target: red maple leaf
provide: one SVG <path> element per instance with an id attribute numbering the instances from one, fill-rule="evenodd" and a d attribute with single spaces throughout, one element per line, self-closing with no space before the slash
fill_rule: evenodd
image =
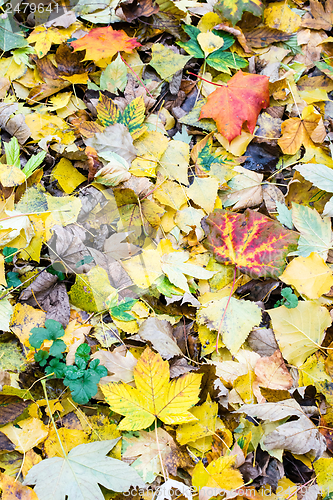
<path id="1" fill-rule="evenodd" d="M 236 137 L 241 134 L 241 129 L 244 122 L 246 122 L 250 132 L 253 133 L 260 110 L 269 107 L 269 80 L 267 76 L 244 73 L 240 70 L 228 81 L 227 85 L 220 87 L 209 95 L 207 102 L 201 109 L 200 119 L 205 118 L 211 118 L 215 120 L 219 132 L 230 142 Z"/>
<path id="2" fill-rule="evenodd" d="M 111 57 L 117 53 L 122 51 L 130 54 L 135 48 L 142 45 L 135 38 L 131 38 L 122 30 L 114 30 L 111 26 L 99 28 L 92 29 L 88 34 L 81 38 L 70 43 L 70 44 L 74 49 L 74 51 L 81 50 L 86 50 L 86 54 L 84 60 L 92 60 L 96 61 L 103 58 L 107 58 Z"/>
<path id="3" fill-rule="evenodd" d="M 288 253 L 296 249 L 299 235 L 293 231 L 285 229 L 280 223 L 265 216 L 258 212 L 247 209 L 243 214 L 233 213 L 222 209 L 218 209 L 209 215 L 203 225 L 207 238 L 204 246 L 213 252 L 217 261 L 225 264 L 236 265 L 240 271 L 253 277 L 271 277 L 276 278 L 281 275 L 286 265 L 285 259 Z"/>

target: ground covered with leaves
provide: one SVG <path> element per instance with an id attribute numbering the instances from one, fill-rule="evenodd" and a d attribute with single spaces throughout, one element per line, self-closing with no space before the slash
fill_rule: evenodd
<path id="1" fill-rule="evenodd" d="M 73 500 L 209 498 L 312 500 L 333 498 L 333 247 L 332 243 L 333 191 L 333 0 L 287 1 L 233 0 L 114 0 L 103 2 L 81 0 L 70 3 L 1 3 L 0 28 L 1 219 L 0 224 L 0 488 L 3 500 Z"/>

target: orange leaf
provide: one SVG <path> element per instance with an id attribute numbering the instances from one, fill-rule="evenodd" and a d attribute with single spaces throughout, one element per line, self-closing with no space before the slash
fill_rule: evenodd
<path id="1" fill-rule="evenodd" d="M 285 259 L 288 253 L 296 249 L 298 234 L 293 231 L 287 230 L 278 222 L 274 221 L 260 213 L 248 209 L 242 214 L 232 213 L 221 209 L 217 209 L 207 217 L 206 221 L 202 224 L 207 236 L 206 247 L 213 252 L 217 261 L 226 264 L 235 264 L 240 271 L 253 277 L 279 277 L 286 265 Z"/>
<path id="2" fill-rule="evenodd" d="M 130 54 L 135 48 L 142 45 L 135 38 L 131 38 L 122 30 L 114 30 L 111 26 L 99 28 L 92 29 L 88 34 L 81 38 L 70 43 L 70 44 L 74 49 L 74 51 L 81 50 L 86 50 L 86 54 L 84 60 L 92 60 L 96 61 L 105 58 L 111 57 L 118 52 L 123 51 Z"/>
<path id="3" fill-rule="evenodd" d="M 201 109 L 200 119 L 205 118 L 211 118 L 215 120 L 218 130 L 229 142 L 241 134 L 241 130 L 243 123 L 247 122 L 248 130 L 253 133 L 260 110 L 269 106 L 269 80 L 267 76 L 244 73 L 240 70 L 233 76 L 225 86 L 220 87 L 209 95 L 207 102 Z"/>

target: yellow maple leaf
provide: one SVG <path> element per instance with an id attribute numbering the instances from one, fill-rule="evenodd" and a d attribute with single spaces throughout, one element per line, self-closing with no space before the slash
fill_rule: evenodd
<path id="1" fill-rule="evenodd" d="M 120 423 L 118 428 L 122 430 L 138 430 L 147 428 L 158 418 L 167 424 L 180 424 L 196 420 L 195 416 L 187 411 L 199 401 L 198 395 L 202 374 L 189 373 L 169 382 L 169 367 L 168 362 L 163 360 L 160 354 L 155 354 L 150 348 L 146 348 L 134 369 L 135 388 L 125 383 L 112 383 L 100 387 L 107 402 L 113 411 L 126 417 Z"/>

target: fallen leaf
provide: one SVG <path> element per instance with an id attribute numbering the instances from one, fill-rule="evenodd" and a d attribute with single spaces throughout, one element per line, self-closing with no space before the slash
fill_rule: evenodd
<path id="1" fill-rule="evenodd" d="M 200 308 L 197 314 L 198 323 L 207 325 L 212 330 L 220 331 L 223 342 L 234 356 L 246 339 L 253 327 L 258 326 L 261 321 L 261 311 L 259 307 L 250 301 L 244 301 L 231 297 L 230 302 L 228 297 L 216 301 L 212 301 Z M 224 313 L 225 312 L 223 323 L 220 324 Z"/>
<path id="2" fill-rule="evenodd" d="M 206 247 L 213 252 L 218 262 L 236 265 L 241 271 L 254 277 L 278 277 L 285 266 L 285 258 L 288 253 L 295 248 L 298 237 L 294 232 L 286 230 L 278 223 L 257 212 L 247 209 L 244 214 L 233 214 L 224 210 L 218 209 L 208 216 L 204 224 L 204 229 L 207 236 Z"/>
<path id="3" fill-rule="evenodd" d="M 155 350 L 161 354 L 162 358 L 169 360 L 175 356 L 182 356 L 182 352 L 172 335 L 172 325 L 167 321 L 152 317 L 145 320 L 141 325 L 138 334 L 143 339 L 151 343 Z"/>
<path id="4" fill-rule="evenodd" d="M 98 485 L 99 484 L 114 491 L 126 491 L 132 486 L 144 487 L 144 483 L 136 471 L 123 462 L 106 456 L 109 451 L 115 446 L 119 438 L 111 440 L 99 441 L 80 445 L 74 448 L 64 457 L 55 457 L 44 460 L 30 469 L 24 481 L 24 485 L 30 484 L 35 485 L 34 490 L 40 500 L 47 500 L 51 495 L 56 500 L 63 500 L 67 495 L 69 500 L 77 498 L 96 500 L 102 500 L 104 497 Z"/>
<path id="5" fill-rule="evenodd" d="M 301 416 L 299 419 L 285 423 L 277 427 L 278 428 L 266 436 L 264 440 L 264 445 L 267 450 L 281 449 L 285 449 L 297 455 L 302 455 L 308 453 L 315 456 L 316 459 L 320 458 L 326 449 L 326 443 L 325 439 L 314 424 L 306 416 Z"/>
<path id="6" fill-rule="evenodd" d="M 194 416 L 186 410 L 192 406 L 199 400 L 197 395 L 200 385 L 202 375 L 191 373 L 169 382 L 169 366 L 167 361 L 163 361 L 161 356 L 154 353 L 147 347 L 134 369 L 134 377 L 136 388 L 123 383 L 113 383 L 101 387 L 103 393 L 107 402 L 113 410 L 126 417 L 119 423 L 119 429 L 128 430 L 145 429 L 153 423 L 156 417 L 166 423 L 182 423 L 195 420 Z"/>
<path id="7" fill-rule="evenodd" d="M 260 110 L 269 106 L 268 78 L 265 76 L 248 74 L 239 70 L 229 81 L 226 85 L 216 90 L 208 96 L 208 102 L 201 108 L 200 118 L 213 118 L 216 122 L 218 130 L 229 142 L 240 134 L 243 123 L 246 122 L 250 132 L 253 133 Z"/>
<path id="8" fill-rule="evenodd" d="M 15 449 L 21 452 L 21 453 L 25 453 L 45 440 L 48 434 L 48 427 L 40 420 L 36 418 L 28 418 L 20 421 L 18 425 L 8 424 L 1 428 L 1 432 L 7 436 L 15 445 Z"/>
<path id="9" fill-rule="evenodd" d="M 278 143 L 284 153 L 292 155 L 296 153 L 302 145 L 309 147 L 315 146 L 314 142 L 322 142 L 326 136 L 326 132 L 321 120 L 322 120 L 321 115 L 315 111 L 315 107 L 311 105 L 304 108 L 301 118 L 296 117 L 290 118 L 284 121 L 281 126 L 281 130 L 282 136 L 278 139 Z"/>
<path id="10" fill-rule="evenodd" d="M 270 357 L 263 357 L 258 360 L 255 367 L 256 378 L 258 385 L 267 388 L 277 390 L 287 390 L 291 388 L 293 384 L 293 380 L 285 364 L 280 351 L 276 350 Z"/>
<path id="11" fill-rule="evenodd" d="M 325 335 L 325 331 L 333 322 L 327 309 L 312 301 L 299 301 L 297 308 L 289 309 L 284 306 L 279 307 L 268 311 L 272 319 L 273 327 L 274 332 L 283 356 L 289 363 L 298 366 L 302 365 L 306 359 L 320 347 Z"/>
<path id="12" fill-rule="evenodd" d="M 308 257 L 297 257 L 290 262 L 279 279 L 285 283 L 294 286 L 300 294 L 305 294 L 310 299 L 317 299 L 329 291 L 333 284 L 333 278 L 331 269 L 326 264 L 322 257 L 319 256 L 316 252 L 312 252 Z"/>
<path id="13" fill-rule="evenodd" d="M 19 498 L 22 500 L 38 500 L 37 494 L 34 491 L 34 490 L 27 486 L 23 486 L 20 482 L 16 480 L 16 478 L 0 473 L 0 484 L 2 491 L 2 500 L 15 500 Z"/>
<path id="14" fill-rule="evenodd" d="M 83 60 L 89 60 L 96 61 L 105 58 L 111 57 L 117 53 L 123 51 L 130 54 L 135 48 L 141 45 L 135 38 L 129 38 L 123 30 L 115 30 L 110 26 L 97 28 L 92 29 L 89 33 L 75 41 L 70 42 L 71 47 L 73 48 L 75 52 L 79 50 L 86 50 L 85 57 Z"/>

